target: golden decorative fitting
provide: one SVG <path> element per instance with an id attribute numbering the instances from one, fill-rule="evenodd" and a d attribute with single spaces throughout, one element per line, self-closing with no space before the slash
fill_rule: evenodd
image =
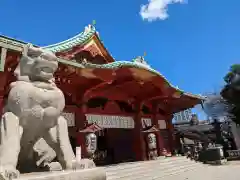
<path id="1" fill-rule="evenodd" d="M 145 82 L 141 81 L 139 83 L 140 85 L 144 85 Z"/>
<path id="2" fill-rule="evenodd" d="M 180 98 L 181 96 L 181 92 L 177 92 L 179 91 L 176 92 L 171 96 L 175 98 Z"/>

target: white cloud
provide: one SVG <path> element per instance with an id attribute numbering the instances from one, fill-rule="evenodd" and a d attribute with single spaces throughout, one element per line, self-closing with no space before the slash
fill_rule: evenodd
<path id="1" fill-rule="evenodd" d="M 165 20 L 169 16 L 167 12 L 168 10 L 168 5 L 178 3 L 182 4 L 188 2 L 185 0 L 148 0 L 148 4 L 142 5 L 141 4 L 140 14 L 144 21 L 145 20 L 151 21 L 158 20 Z"/>

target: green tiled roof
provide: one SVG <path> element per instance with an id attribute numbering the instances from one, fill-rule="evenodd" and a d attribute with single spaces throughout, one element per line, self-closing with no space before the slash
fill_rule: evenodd
<path id="1" fill-rule="evenodd" d="M 50 45 L 41 48 L 48 50 L 49 50 L 55 53 L 58 52 L 67 50 L 77 45 L 85 44 L 96 32 L 96 30 L 94 26 L 92 25 L 90 25 L 86 28 L 90 28 L 86 31 L 86 30 L 75 36 L 69 39 L 56 44 Z"/>
<path id="2" fill-rule="evenodd" d="M 59 62 L 69 65 L 74 66 L 78 68 L 90 68 L 109 69 L 117 69 L 127 67 L 132 68 L 136 68 L 146 70 L 158 76 L 162 77 L 167 84 L 168 85 L 173 88 L 181 94 L 184 95 L 194 98 L 196 98 L 204 100 L 206 98 L 200 95 L 194 95 L 190 93 L 187 93 L 177 87 L 173 86 L 162 74 L 149 66 L 149 65 L 137 62 L 136 61 L 137 58 L 132 61 L 116 61 L 111 63 L 105 64 L 100 64 L 102 65 L 89 63 L 86 61 L 84 61 L 80 64 L 76 62 L 67 60 L 60 59 Z"/>
<path id="3" fill-rule="evenodd" d="M 155 74 L 163 78 L 168 85 L 183 95 L 204 100 L 206 98 L 200 95 L 194 95 L 190 93 L 187 93 L 177 87 L 176 87 L 169 83 L 167 79 L 159 72 L 153 69 L 146 63 L 142 57 L 138 57 L 131 62 L 132 61 L 116 61 L 111 63 L 99 65 L 97 64 L 93 64 L 86 62 L 84 62 L 81 64 L 73 61 L 61 59 L 59 57 L 59 62 L 65 64 L 73 66 L 79 68 L 89 68 L 116 69 L 126 67 L 143 69 Z M 94 26 L 93 25 L 89 25 L 87 30 L 69 39 L 59 43 L 43 47 L 41 48 L 55 52 L 64 51 L 78 45 L 87 43 L 96 32 L 96 30 Z M 19 46 L 21 50 L 17 50 L 19 51 L 23 51 L 23 46 L 27 43 L 6 37 L 2 36 L 0 36 L 0 42 L 3 42 L 14 46 Z"/>

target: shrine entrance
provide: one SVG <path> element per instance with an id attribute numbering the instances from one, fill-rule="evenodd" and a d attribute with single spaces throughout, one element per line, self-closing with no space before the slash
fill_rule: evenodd
<path id="1" fill-rule="evenodd" d="M 121 163 L 126 162 L 134 161 L 135 160 L 134 143 L 134 133 L 133 129 L 107 129 L 106 133 L 107 143 L 107 155 L 109 164 Z"/>
<path id="2" fill-rule="evenodd" d="M 97 138 L 97 149 L 95 159 L 95 163 L 98 165 L 103 165 L 114 164 L 124 162 L 134 161 L 135 160 L 134 145 L 134 138 L 133 129 L 127 129 L 107 128 L 109 129 L 104 129 L 102 133 L 98 133 Z"/>
<path id="3" fill-rule="evenodd" d="M 164 148 L 163 146 L 162 148 L 168 150 L 166 151 L 171 152 L 171 144 L 170 144 L 172 140 L 170 136 L 170 133 L 168 129 L 164 129 L 163 131 L 163 128 L 160 132 L 161 136 L 162 136 Z"/>
<path id="4" fill-rule="evenodd" d="M 88 114 L 86 114 L 87 119 L 89 124 L 90 123 L 95 123 L 104 130 L 98 135 L 98 139 L 97 141 L 98 145 L 96 156 L 96 163 L 99 165 L 113 164 L 117 163 L 133 161 L 137 158 L 135 158 L 134 145 L 134 121 L 132 117 L 130 116 L 105 115 Z"/>

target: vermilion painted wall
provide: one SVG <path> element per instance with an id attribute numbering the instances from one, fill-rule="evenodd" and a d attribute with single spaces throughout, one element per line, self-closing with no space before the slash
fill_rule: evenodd
<path id="1" fill-rule="evenodd" d="M 149 118 L 152 120 L 152 124 L 153 124 L 157 127 L 159 127 L 158 122 L 158 120 L 165 120 L 166 122 L 168 134 L 168 138 L 169 142 L 164 142 L 161 132 L 161 129 L 160 131 L 155 133 L 157 136 L 157 140 L 158 154 L 161 155 L 164 148 L 169 152 L 173 151 L 172 150 L 172 135 L 170 129 L 172 125 L 171 120 L 169 115 L 165 115 L 158 114 L 154 116 L 155 115 L 145 115 L 139 114 L 138 118 L 137 116 L 136 118 L 136 114 L 131 114 L 123 113 L 119 108 L 117 104 L 116 104 L 112 101 L 107 104 L 104 109 L 100 108 L 101 107 L 97 108 L 87 109 L 86 113 L 92 114 L 113 115 L 126 116 L 130 116 L 134 117 L 135 125 L 135 129 L 133 129 L 134 142 L 133 143 L 133 150 L 135 151 L 137 160 L 146 160 L 147 158 L 147 143 L 143 133 L 141 132 L 142 128 L 142 123 L 141 118 Z M 111 130 L 111 136 L 110 134 L 109 138 L 114 139 L 117 135 L 112 131 Z"/>

